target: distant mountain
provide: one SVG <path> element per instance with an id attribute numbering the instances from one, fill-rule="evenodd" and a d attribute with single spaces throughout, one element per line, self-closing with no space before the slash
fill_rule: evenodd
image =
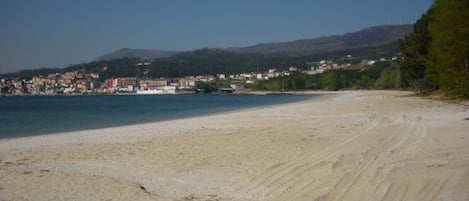
<path id="1" fill-rule="evenodd" d="M 400 50 L 398 41 L 394 41 L 390 43 L 381 45 L 356 48 L 327 51 L 304 55 L 276 54 L 244 54 L 238 53 L 224 49 L 207 48 L 183 52 L 170 56 L 172 57 L 156 59 L 144 68 L 149 69 L 147 76 L 152 78 L 165 77 L 173 78 L 194 75 L 236 74 L 247 72 L 263 72 L 275 67 L 279 71 L 287 70 L 291 66 L 295 66 L 301 69 L 310 69 L 310 65 L 307 61 L 318 61 L 326 59 L 332 59 L 338 63 L 351 61 L 357 63 L 364 59 L 376 60 L 382 58 L 390 58 L 396 55 Z M 136 70 L 136 64 L 141 61 L 137 58 L 127 58 L 116 59 L 90 62 L 73 65 L 60 69 L 43 68 L 39 69 L 18 71 L 14 73 L 0 74 L 0 78 L 7 78 L 16 77 L 29 79 L 33 76 L 46 76 L 51 74 L 85 70 L 89 72 L 96 72 L 100 73 L 100 79 L 103 80 L 112 77 L 122 77 L 135 76 Z M 102 69 L 107 65 L 107 70 Z M 352 54 L 352 58 L 346 57 Z"/>
<path id="2" fill-rule="evenodd" d="M 116 51 L 99 57 L 99 58 L 95 59 L 95 61 L 100 61 L 116 59 L 128 57 L 128 58 L 132 58 L 134 57 L 139 58 L 145 60 L 150 60 L 154 59 L 161 58 L 169 57 L 180 52 L 176 51 L 155 50 L 145 49 L 137 49 L 123 48 Z"/>
<path id="3" fill-rule="evenodd" d="M 238 53 L 276 54 L 298 54 L 303 55 L 330 51 L 365 47 L 381 45 L 390 43 L 410 33 L 413 29 L 413 25 L 388 25 L 384 26 L 377 26 L 364 29 L 356 32 L 310 39 L 302 39 L 289 42 L 256 44 L 252 46 L 227 48 L 222 50 Z M 95 61 L 108 60 L 129 57 L 127 58 L 135 57 L 149 60 L 169 57 L 183 52 L 159 50 L 135 49 L 123 48 L 109 54 L 104 55 L 96 59 Z"/>
<path id="4" fill-rule="evenodd" d="M 377 26 L 364 29 L 356 32 L 343 34 L 343 35 L 328 36 L 324 37 L 309 39 L 302 39 L 289 42 L 259 44 L 251 46 L 231 49 L 232 51 L 240 53 L 250 53 L 273 54 L 279 54 L 283 53 L 292 54 L 290 53 L 299 54 L 308 54 L 334 50 L 346 49 L 380 45 L 392 42 L 410 33 L 413 29 L 413 25 L 388 25 L 386 26 Z"/>

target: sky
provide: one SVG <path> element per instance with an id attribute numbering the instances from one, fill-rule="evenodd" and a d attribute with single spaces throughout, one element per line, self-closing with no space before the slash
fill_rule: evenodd
<path id="1" fill-rule="evenodd" d="M 102 55 L 124 48 L 172 50 L 191 50 L 203 48 L 221 48 L 246 46 L 269 42 L 285 42 L 299 39 L 354 32 L 371 26 L 393 24 L 413 24 L 432 4 L 433 0 L 262 0 L 0 0 L 0 73 L 14 72 L 20 70 L 47 67 L 62 67 L 91 61 Z"/>

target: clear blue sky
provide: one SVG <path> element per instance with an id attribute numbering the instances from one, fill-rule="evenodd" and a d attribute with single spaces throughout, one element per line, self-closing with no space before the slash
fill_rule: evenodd
<path id="1" fill-rule="evenodd" d="M 158 0 L 0 0 L 0 73 L 43 67 L 61 67 L 90 61 L 104 54 L 123 48 L 157 49 L 168 50 L 190 50 L 202 48 L 217 48 L 252 45 L 267 42 L 281 42 L 356 31 L 370 26 L 390 24 L 407 24 L 415 22 L 431 6 L 432 0 L 284 0 Z"/>

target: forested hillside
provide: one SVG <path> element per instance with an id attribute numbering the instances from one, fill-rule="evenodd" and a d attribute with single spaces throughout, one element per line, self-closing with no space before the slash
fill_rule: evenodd
<path id="1" fill-rule="evenodd" d="M 299 54 L 304 55 L 321 52 L 344 49 L 350 49 L 360 47 L 376 46 L 393 42 L 406 35 L 412 31 L 412 25 L 387 25 L 383 26 L 377 26 L 364 29 L 351 33 L 308 39 L 302 39 L 289 42 L 259 44 L 232 50 L 241 53 L 250 53 L 273 54 Z"/>
<path id="2" fill-rule="evenodd" d="M 377 46 L 394 42 L 408 34 L 412 31 L 412 25 L 384 25 L 366 28 L 355 32 L 346 33 L 341 35 L 335 35 L 295 40 L 295 41 L 271 43 L 265 43 L 242 47 L 234 47 L 219 49 L 221 50 L 245 54 L 263 54 L 267 55 L 274 54 L 280 55 L 281 54 L 309 55 L 315 53 L 327 52 L 337 50 L 353 49 L 353 48 Z M 170 57 L 176 54 L 184 52 L 185 51 L 172 51 L 148 49 L 137 49 L 123 48 L 114 52 L 98 57 L 95 61 L 118 59 L 127 57 L 132 58 L 134 57 L 146 60 L 151 60 Z"/>
<path id="3" fill-rule="evenodd" d="M 150 78 L 169 77 L 179 77 L 191 75 L 204 75 L 209 74 L 213 75 L 221 73 L 226 74 L 236 74 L 246 72 L 262 72 L 272 68 L 279 70 L 286 70 L 291 66 L 295 66 L 308 71 L 310 67 L 306 62 L 328 59 L 332 59 L 339 62 L 351 60 L 346 55 L 353 55 L 352 63 L 360 63 L 362 59 L 378 59 L 382 57 L 390 58 L 396 54 L 399 50 L 399 45 L 396 41 L 385 45 L 348 49 L 324 52 L 306 55 L 293 55 L 295 54 L 283 55 L 245 54 L 237 53 L 220 49 L 203 49 L 176 54 L 171 57 L 153 60 L 150 65 L 144 66 L 137 66 L 142 60 L 138 58 L 124 58 L 105 61 L 96 61 L 74 65 L 61 69 L 55 69 L 45 68 L 33 70 L 26 70 L 8 74 L 1 75 L 1 77 L 12 77 L 29 78 L 35 75 L 46 75 L 54 73 L 61 73 L 69 71 L 84 70 L 90 72 L 100 73 L 100 78 L 105 79 L 110 77 L 145 76 Z"/>
<path id="4" fill-rule="evenodd" d="M 139 58 L 145 60 L 151 60 L 161 58 L 170 57 L 180 52 L 174 51 L 157 50 L 137 49 L 123 48 L 113 52 L 99 57 L 94 61 L 100 61 L 116 59 L 124 58 L 128 57 L 129 58 Z"/>

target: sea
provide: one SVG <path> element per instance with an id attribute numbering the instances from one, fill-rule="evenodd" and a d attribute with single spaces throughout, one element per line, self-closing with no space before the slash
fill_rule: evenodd
<path id="1" fill-rule="evenodd" d="M 0 98 L 0 139 L 31 136 L 63 132 L 84 130 L 119 126 L 162 121 L 205 115 L 249 108 L 296 102 L 311 98 L 315 95 L 225 95 L 199 94 L 178 94 L 176 95 L 129 95 L 63 96 L 29 96 L 7 97 Z"/>

